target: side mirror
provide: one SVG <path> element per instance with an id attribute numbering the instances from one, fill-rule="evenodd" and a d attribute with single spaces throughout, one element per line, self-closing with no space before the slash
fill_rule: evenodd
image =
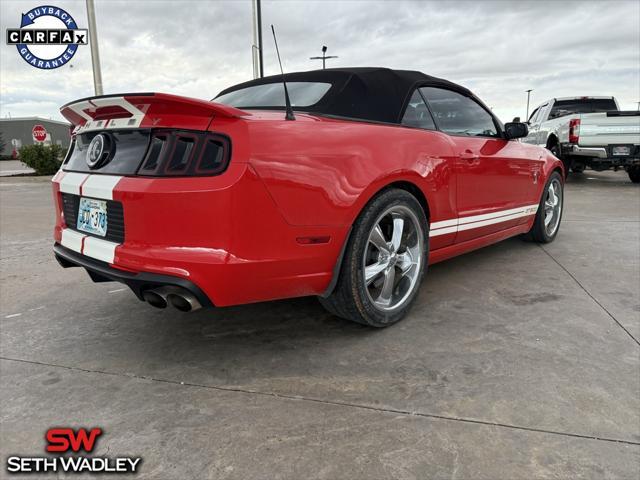
<path id="1" fill-rule="evenodd" d="M 511 121 L 514 123 L 520 123 L 521 119 L 520 121 L 520 117 L 513 117 L 515 118 Z"/>
<path id="2" fill-rule="evenodd" d="M 507 139 L 514 139 L 519 138 L 526 137 L 529 132 L 527 123 L 515 122 L 510 122 L 505 124 L 504 129 L 505 127 L 505 134 Z"/>

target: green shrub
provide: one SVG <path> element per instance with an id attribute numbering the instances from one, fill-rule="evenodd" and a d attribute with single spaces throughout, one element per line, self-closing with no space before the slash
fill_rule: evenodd
<path id="1" fill-rule="evenodd" d="M 59 169 L 63 160 L 64 152 L 62 147 L 54 144 L 49 146 L 40 144 L 22 146 L 19 150 L 19 159 L 29 167 L 35 170 L 37 175 L 52 175 Z"/>

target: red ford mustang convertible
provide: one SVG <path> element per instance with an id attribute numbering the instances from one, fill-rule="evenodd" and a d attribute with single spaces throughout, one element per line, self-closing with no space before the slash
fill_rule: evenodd
<path id="1" fill-rule="evenodd" d="M 461 86 L 417 72 L 374 68 L 353 68 L 301 72 L 250 81 L 224 90 L 212 102 L 156 93 L 110 95 L 78 100 L 62 107 L 61 112 L 74 126 L 72 146 L 53 182 L 56 211 L 54 255 L 63 267 L 83 266 L 95 282 L 118 281 L 127 284 L 140 299 L 162 309 L 169 304 L 184 311 L 316 294 L 329 311 L 343 318 L 378 327 L 394 324 L 408 312 L 428 265 L 522 233 L 537 242 L 550 242 L 556 237 L 563 212 L 563 164 L 547 150 L 515 140 L 528 134 L 525 123 L 501 123 L 478 98 Z"/>

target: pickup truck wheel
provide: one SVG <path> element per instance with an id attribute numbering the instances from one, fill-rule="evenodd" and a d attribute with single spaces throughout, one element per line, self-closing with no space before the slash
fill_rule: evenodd
<path id="1" fill-rule="evenodd" d="M 544 188 L 532 228 L 525 236 L 526 239 L 541 243 L 549 243 L 553 241 L 557 235 L 559 229 L 563 211 L 563 183 L 561 175 L 557 172 L 553 172 L 549 178 Z"/>
<path id="2" fill-rule="evenodd" d="M 428 253 L 428 227 L 425 213 L 416 198 L 405 190 L 389 189 L 375 197 L 363 210 L 354 225 L 345 252 L 337 284 L 333 292 L 326 298 L 320 298 L 321 304 L 334 315 L 372 327 L 386 327 L 402 319 L 408 311 L 417 294 L 426 268 Z"/>
<path id="3" fill-rule="evenodd" d="M 581 163 L 574 163 L 572 167 L 571 166 L 571 171 L 574 173 L 579 174 L 583 173 L 585 169 L 585 165 Z"/>
<path id="4" fill-rule="evenodd" d="M 562 158 L 561 156 L 561 152 L 559 144 L 554 140 L 550 140 L 554 142 L 547 145 L 547 149 L 556 157 L 562 161 L 564 165 L 565 175 L 565 179 L 567 178 L 571 169 L 572 165 L 572 161 L 570 157 Z"/>
<path id="5" fill-rule="evenodd" d="M 640 166 L 635 166 L 629 167 L 628 171 L 627 172 L 630 179 L 633 183 L 640 183 Z"/>

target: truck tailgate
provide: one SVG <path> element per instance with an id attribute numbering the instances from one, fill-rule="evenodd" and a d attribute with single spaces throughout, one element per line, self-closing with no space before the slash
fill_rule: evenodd
<path id="1" fill-rule="evenodd" d="M 634 111 L 628 112 L 609 112 L 584 114 L 580 115 L 580 127 L 579 140 L 578 144 L 582 147 L 611 145 L 618 144 L 640 144 L 640 111 Z"/>

